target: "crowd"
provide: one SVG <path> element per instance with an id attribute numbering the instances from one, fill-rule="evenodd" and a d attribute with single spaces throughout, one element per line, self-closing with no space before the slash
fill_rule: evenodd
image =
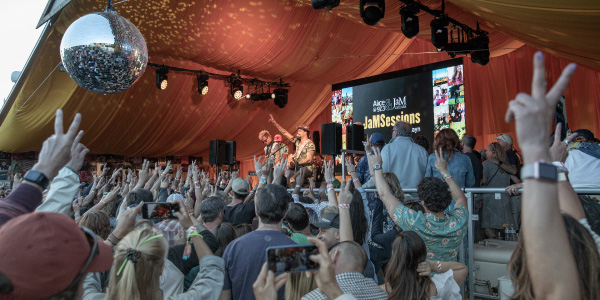
<path id="1" fill-rule="evenodd" d="M 268 132 L 258 134 L 268 157 L 254 159 L 254 170 L 259 180 L 256 184 L 234 172 L 222 172 L 214 182 L 193 161 L 185 177 L 182 168 L 152 166 L 145 160 L 140 171 L 104 168 L 88 187 L 80 186 L 78 172 L 89 149 L 80 143 L 84 131 L 79 131 L 81 117 L 78 113 L 65 134 L 61 109 L 56 114 L 54 134 L 44 142 L 37 162 L 24 178 L 16 178 L 12 191 L 0 201 L 0 299 L 461 299 L 460 290 L 468 274 L 467 266 L 456 261 L 468 227 L 469 210 L 463 187 L 506 187 L 511 194 L 522 188 L 520 231 L 517 248 L 508 265 L 515 288 L 514 299 L 600 299 L 600 238 L 592 229 L 574 187 L 593 187 L 598 181 L 590 178 L 600 170 L 582 166 L 600 164 L 600 146 L 573 134 L 563 140 L 556 134 L 550 147 L 546 133 L 551 127 L 553 109 L 576 67 L 569 64 L 555 85 L 547 93 L 542 54 L 534 56 L 534 73 L 531 95 L 522 93 L 509 103 L 506 120 L 515 123 L 523 165 L 513 149 L 511 136 L 503 134 L 487 147 L 483 161 L 474 150 L 475 138 L 466 135 L 461 142 L 455 132 L 446 128 L 435 137 L 432 153 L 411 139 L 411 125 L 400 121 L 393 126 L 392 139 L 386 145 L 381 134 L 372 134 L 365 145 L 366 155 L 357 162 L 349 158 L 345 163 L 349 176 L 336 193 L 334 169 L 330 161 L 319 168 L 307 165 L 315 155 L 308 125 L 299 125 L 296 144 L 299 151 L 293 158 L 280 146 L 282 135 L 273 140 Z M 300 273 L 275 273 L 266 262 L 266 248 L 312 244 L 319 250 L 309 258 L 319 264 L 319 269 Z M 499 199 L 483 198 L 483 226 L 492 238 L 504 224 L 515 225 L 514 204 L 508 197 Z M 169 219 L 150 218 L 145 203 L 168 202 L 171 210 L 156 212 L 155 216 L 174 215 Z M 289 140 L 295 139 L 271 117 L 271 121 Z M 405 194 L 402 188 L 417 188 L 417 193 Z M 316 180 L 322 168 L 323 183 Z M 376 188 L 377 193 L 366 192 L 365 188 Z M 311 187 L 307 193 L 301 192 L 303 186 Z"/>

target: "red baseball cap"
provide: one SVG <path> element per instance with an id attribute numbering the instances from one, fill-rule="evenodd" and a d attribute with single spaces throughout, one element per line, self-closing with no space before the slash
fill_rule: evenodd
<path id="1" fill-rule="evenodd" d="M 283 141 L 282 140 L 282 136 L 280 134 L 276 134 L 274 137 L 274 141 L 279 142 Z"/>
<path id="2" fill-rule="evenodd" d="M 65 215 L 51 212 L 42 212 L 38 213 L 30 213 L 14 218 L 0 227 L 0 272 L 10 279 L 14 290 L 8 294 L 0 294 L 0 298 L 29 299 L 37 299 L 50 297 L 67 289 L 80 272 L 99 272 L 108 270 L 112 266 L 113 256 L 112 249 L 99 238 L 95 239 L 98 246 L 98 251 L 87 268 L 82 271 L 91 254 L 94 237 L 88 235 L 71 219 Z"/>

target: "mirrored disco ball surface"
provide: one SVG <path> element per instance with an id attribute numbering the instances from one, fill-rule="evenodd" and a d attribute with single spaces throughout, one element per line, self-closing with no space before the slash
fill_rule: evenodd
<path id="1" fill-rule="evenodd" d="M 83 16 L 70 25 L 62 39 L 60 47 L 60 52 L 63 65 L 72 79 L 80 86 L 92 92 L 103 94 L 114 94 L 127 89 L 139 79 L 145 70 L 148 59 L 148 50 L 144 39 L 140 32 L 130 21 L 114 12 L 98 12 Z"/>

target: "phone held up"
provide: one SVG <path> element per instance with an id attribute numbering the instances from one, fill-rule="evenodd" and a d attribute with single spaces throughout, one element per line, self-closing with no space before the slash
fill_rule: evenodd
<path id="1" fill-rule="evenodd" d="M 308 245 L 278 246 L 268 247 L 266 250 L 266 257 L 268 269 L 276 273 L 293 272 L 291 273 L 315 270 L 319 270 L 319 265 L 309 259 L 311 255 L 318 254 L 318 250 L 316 246 L 312 244 L 306 244 Z"/>
<path id="2" fill-rule="evenodd" d="M 144 203 L 142 207 L 142 217 L 145 219 L 157 219 L 161 220 L 168 219 L 177 219 L 175 213 L 179 211 L 179 204 L 175 203 L 161 202 L 151 202 L 147 203 Z"/>

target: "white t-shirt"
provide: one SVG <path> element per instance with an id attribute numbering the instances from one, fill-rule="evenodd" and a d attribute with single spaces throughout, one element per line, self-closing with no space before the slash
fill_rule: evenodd
<path id="1" fill-rule="evenodd" d="M 566 160 L 565 165 L 569 172 L 568 177 L 573 188 L 600 188 L 600 160 L 579 150 L 573 149 L 575 150 L 570 151 Z"/>
<path id="2" fill-rule="evenodd" d="M 448 270 L 447 272 L 443 273 L 434 274 L 431 278 L 434 283 L 437 290 L 437 295 L 430 298 L 430 300 L 462 300 L 460 292 L 460 288 L 454 279 L 452 270 Z"/>

